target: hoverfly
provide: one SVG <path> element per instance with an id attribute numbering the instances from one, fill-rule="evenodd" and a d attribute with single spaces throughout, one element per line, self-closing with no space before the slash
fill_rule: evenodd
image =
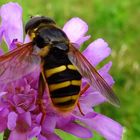
<path id="1" fill-rule="evenodd" d="M 35 16 L 30 19 L 27 23 L 25 27 L 25 33 L 31 38 L 31 42 L 24 44 L 17 44 L 18 47 L 10 52 L 4 55 L 0 56 L 0 83 L 5 84 L 11 82 L 20 78 L 34 71 L 36 68 L 41 67 L 39 79 L 38 90 L 39 98 L 41 99 L 44 93 L 45 89 L 48 89 L 49 95 L 53 106 L 57 111 L 65 113 L 73 110 L 78 103 L 79 96 L 90 86 L 92 86 L 98 90 L 112 105 L 119 106 L 119 101 L 111 88 L 107 83 L 100 75 L 97 71 L 80 52 L 76 49 L 76 45 L 70 42 L 67 36 L 56 24 L 53 20 L 47 17 L 41 16 Z M 84 89 L 80 92 L 81 85 L 81 81 L 82 77 L 86 78 L 88 83 Z"/>

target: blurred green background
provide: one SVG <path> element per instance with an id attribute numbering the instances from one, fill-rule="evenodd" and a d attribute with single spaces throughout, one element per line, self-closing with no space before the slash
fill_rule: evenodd
<path id="1" fill-rule="evenodd" d="M 114 89 L 121 101 L 121 106 L 119 109 L 112 106 L 107 103 L 101 105 L 95 108 L 95 110 L 110 117 L 115 120 L 121 123 L 124 127 L 125 131 L 123 139 L 126 140 L 140 140 L 140 110 L 139 112 L 140 104 L 140 0 L 87 0 L 50 0 L 36 0 L 32 1 L 26 0 L 12 0 L 18 2 L 22 6 L 23 10 L 23 20 L 25 24 L 31 15 L 45 15 L 51 17 L 57 21 L 58 25 L 62 27 L 67 20 L 73 17 L 77 16 L 81 18 L 87 22 L 89 26 L 88 34 L 92 35 L 91 39 L 85 45 L 98 38 L 104 38 L 109 44 L 112 49 L 112 55 L 99 65 L 100 68 L 106 61 L 112 60 L 113 64 L 111 72 L 116 82 L 114 87 Z M 81 140 L 69 134 L 59 132 L 61 136 L 64 140 Z M 102 136 L 96 134 L 92 139 L 99 140 L 103 140 Z M 10 1 L 8 0 L 0 0 L 0 5 Z"/>

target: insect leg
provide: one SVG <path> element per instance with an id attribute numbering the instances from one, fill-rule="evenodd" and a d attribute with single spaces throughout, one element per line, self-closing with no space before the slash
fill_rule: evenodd
<path id="1" fill-rule="evenodd" d="M 45 83 L 43 79 L 42 73 L 40 73 L 39 80 L 38 92 L 37 103 L 39 105 L 39 109 L 40 109 L 42 113 L 41 124 L 42 124 L 45 118 L 46 112 L 45 103 L 43 99 L 44 92 L 45 88 Z"/>
<path id="2" fill-rule="evenodd" d="M 89 84 L 86 84 L 82 90 L 81 90 L 79 94 L 80 94 L 80 96 L 84 94 L 85 92 L 90 86 Z M 82 116 L 83 115 L 84 116 L 85 115 L 82 110 L 80 106 L 79 100 L 77 104 L 79 110 Z"/>
<path id="3" fill-rule="evenodd" d="M 84 87 L 80 92 L 80 96 L 84 94 L 86 90 L 91 86 L 87 83 Z"/>
<path id="4" fill-rule="evenodd" d="M 44 73 L 44 67 L 43 69 L 44 62 L 42 61 L 40 68 L 41 68 L 41 72 L 39 78 L 38 94 L 38 98 L 37 99 L 39 107 L 42 113 L 41 124 L 42 124 L 45 118 L 46 114 L 46 110 L 45 101 L 44 102 L 43 97 L 45 89 L 47 89 L 47 85 L 45 84 L 47 84 L 46 79 Z"/>
<path id="5" fill-rule="evenodd" d="M 85 115 L 82 110 L 80 106 L 79 100 L 77 104 L 79 110 L 81 114 L 81 115 L 85 116 Z"/>

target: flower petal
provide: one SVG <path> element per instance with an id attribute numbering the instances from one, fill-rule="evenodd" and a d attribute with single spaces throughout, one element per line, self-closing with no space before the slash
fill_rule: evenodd
<path id="1" fill-rule="evenodd" d="M 2 41 L 3 31 L 3 30 L 0 26 L 0 45 Z M 1 47 L 0 49 L 0 55 L 4 54 L 3 53 L 3 51 Z"/>
<path id="2" fill-rule="evenodd" d="M 74 123 L 70 123 L 65 126 L 61 128 L 59 128 L 66 132 L 70 133 L 80 138 L 91 138 L 92 136 L 92 132 L 88 129 L 78 124 Z"/>
<path id="3" fill-rule="evenodd" d="M 41 135 L 39 135 L 38 138 L 38 140 L 49 140 L 47 138 Z"/>
<path id="4" fill-rule="evenodd" d="M 108 140 L 121 140 L 122 138 L 123 132 L 123 128 L 120 124 L 109 118 L 103 115 L 99 114 L 98 114 L 94 112 L 95 113 L 90 113 L 84 117 L 82 119 L 82 117 L 80 118 L 79 116 L 79 120 L 89 126 L 89 128 L 91 128 L 98 132 L 100 134 L 105 138 Z"/>
<path id="5" fill-rule="evenodd" d="M 0 92 L 0 102 L 2 97 L 3 96 L 7 94 L 7 92 L 6 92 Z M 0 111 L 1 111 L 1 110 L 0 109 Z"/>
<path id="6" fill-rule="evenodd" d="M 1 44 L 3 33 L 3 29 L 4 28 L 0 27 L 0 44 Z"/>
<path id="7" fill-rule="evenodd" d="M 28 125 L 31 126 L 31 116 L 30 112 L 27 112 L 23 114 L 20 116 L 21 118 L 24 117 L 23 118 Z M 24 116 L 22 116 L 22 115 L 23 115 Z"/>
<path id="8" fill-rule="evenodd" d="M 95 66 L 99 63 L 105 58 L 110 55 L 111 51 L 111 49 L 109 48 L 107 43 L 102 39 L 98 39 L 96 40 L 89 45 L 83 52 L 83 53 L 90 62 L 92 64 Z"/>
<path id="9" fill-rule="evenodd" d="M 16 128 L 16 123 L 18 115 L 14 112 L 10 112 L 8 116 L 8 121 L 7 125 L 9 130 L 14 130 L 15 126 Z"/>
<path id="10" fill-rule="evenodd" d="M 39 126 L 34 127 L 31 131 L 30 133 L 29 131 L 28 137 L 31 138 L 32 138 L 39 135 L 41 130 L 41 127 Z"/>
<path id="11" fill-rule="evenodd" d="M 110 69 L 112 65 L 112 62 L 111 61 L 105 65 L 98 71 L 100 74 L 109 85 L 112 86 L 114 83 L 115 82 L 112 77 L 108 72 Z"/>
<path id="12" fill-rule="evenodd" d="M 1 10 L 0 15 L 2 19 L 1 29 L 2 27 L 3 29 L 3 36 L 8 46 L 10 47 L 10 43 L 11 44 L 13 39 L 18 39 L 18 41 L 23 42 L 23 34 L 22 17 L 22 8 L 16 3 L 10 2 L 6 4 L 1 7 Z"/>
<path id="13" fill-rule="evenodd" d="M 81 40 L 82 36 L 83 38 L 85 34 L 88 30 L 88 26 L 84 21 L 77 17 L 71 19 L 64 25 L 63 30 L 67 35 L 71 42 L 76 43 L 80 40 Z M 85 40 L 88 38 L 84 38 Z M 81 42 L 83 42 L 82 40 Z"/>
<path id="14" fill-rule="evenodd" d="M 3 55 L 3 51 L 0 47 L 0 56 Z"/>
<path id="15" fill-rule="evenodd" d="M 82 37 L 77 41 L 76 42 L 79 46 L 89 39 L 91 36 L 89 34 L 88 36 Z"/>
<path id="16" fill-rule="evenodd" d="M 50 140 L 62 140 L 59 136 L 53 133 L 54 134 L 51 134 L 47 135 L 47 139 Z"/>
<path id="17" fill-rule="evenodd" d="M 31 116 L 30 112 L 24 112 L 26 113 L 18 114 L 18 117 L 16 129 L 21 132 L 26 132 L 30 129 L 31 123 Z"/>
<path id="18" fill-rule="evenodd" d="M 80 99 L 80 104 L 82 109 L 84 113 L 89 113 L 85 110 L 83 110 L 84 105 L 86 108 L 84 109 L 89 108 L 91 108 L 102 103 L 106 101 L 106 99 L 98 92 L 90 92 L 92 93 L 88 93 L 85 97 L 84 95 L 80 97 L 79 101 Z"/>
<path id="19" fill-rule="evenodd" d="M 6 109 L 2 109 L 0 112 L 0 132 L 4 131 L 6 129 L 7 125 L 7 117 L 9 112 L 8 109 L 4 108 Z"/>
<path id="20" fill-rule="evenodd" d="M 15 131 L 11 131 L 10 135 L 8 140 L 19 140 L 20 137 L 20 140 L 28 140 L 27 135 L 26 133 L 22 133 L 18 131 L 14 130 Z"/>
<path id="21" fill-rule="evenodd" d="M 27 43 L 31 41 L 31 40 L 27 34 L 25 37 L 24 43 Z"/>
<path id="22" fill-rule="evenodd" d="M 56 117 L 51 115 L 52 114 L 48 114 L 47 113 L 46 118 L 42 126 L 42 131 L 44 131 L 46 133 L 53 133 L 56 125 Z"/>
<path id="23" fill-rule="evenodd" d="M 74 117 L 73 117 L 70 115 L 66 116 L 59 116 L 59 118 L 57 120 L 57 127 L 61 127 L 65 126 L 70 122 L 74 121 Z"/>

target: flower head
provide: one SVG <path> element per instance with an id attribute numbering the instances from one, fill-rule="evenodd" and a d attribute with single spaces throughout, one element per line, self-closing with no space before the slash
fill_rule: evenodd
<path id="1" fill-rule="evenodd" d="M 0 129 L 0 133 L 8 129 L 11 131 L 9 138 L 9 140 L 18 140 L 19 137 L 23 140 L 29 139 L 36 136 L 40 140 L 61 140 L 61 138 L 55 133 L 55 129 L 59 129 L 76 136 L 82 138 L 92 138 L 92 130 L 95 130 L 108 140 L 121 140 L 122 134 L 122 126 L 118 123 L 109 118 L 94 111 L 93 107 L 107 100 L 97 91 L 90 88 L 81 96 L 79 98 L 79 102 L 83 112 L 85 113 L 85 116 L 82 116 L 77 106 L 69 115 L 64 116 L 59 113 L 55 112 L 52 107 L 49 98 L 49 94 L 46 92 L 43 98 L 45 107 L 47 110 L 43 123 L 40 123 L 42 116 L 42 112 L 37 104 L 36 104 L 38 92 L 38 83 L 40 70 L 36 70 L 36 71 L 23 77 L 20 79 L 10 83 L 6 85 L 1 85 L 0 90 L 0 120 L 1 124 Z M 22 13 L 22 8 L 16 3 L 10 3 L 3 5 L 0 10 L 0 15 L 2 19 L 0 30 L 0 42 L 3 38 L 7 44 L 9 51 L 15 48 L 14 42 L 17 38 L 21 42 L 27 42 L 27 40 L 23 41 Z M 90 38 L 90 36 L 85 36 L 88 29 L 88 25 L 82 20 L 76 17 L 71 19 L 64 25 L 63 30 L 67 35 L 71 41 L 80 45 Z M 89 60 L 91 64 L 95 66 L 101 62 L 105 58 L 110 55 L 111 51 L 107 43 L 101 38 L 94 41 L 84 50 L 83 55 Z M 109 74 L 108 72 L 113 62 L 109 62 L 109 63 L 99 70 L 100 75 L 105 79 L 107 83 L 111 86 L 114 84 L 114 80 Z M 82 85 L 84 85 L 85 83 L 84 79 Z"/>

